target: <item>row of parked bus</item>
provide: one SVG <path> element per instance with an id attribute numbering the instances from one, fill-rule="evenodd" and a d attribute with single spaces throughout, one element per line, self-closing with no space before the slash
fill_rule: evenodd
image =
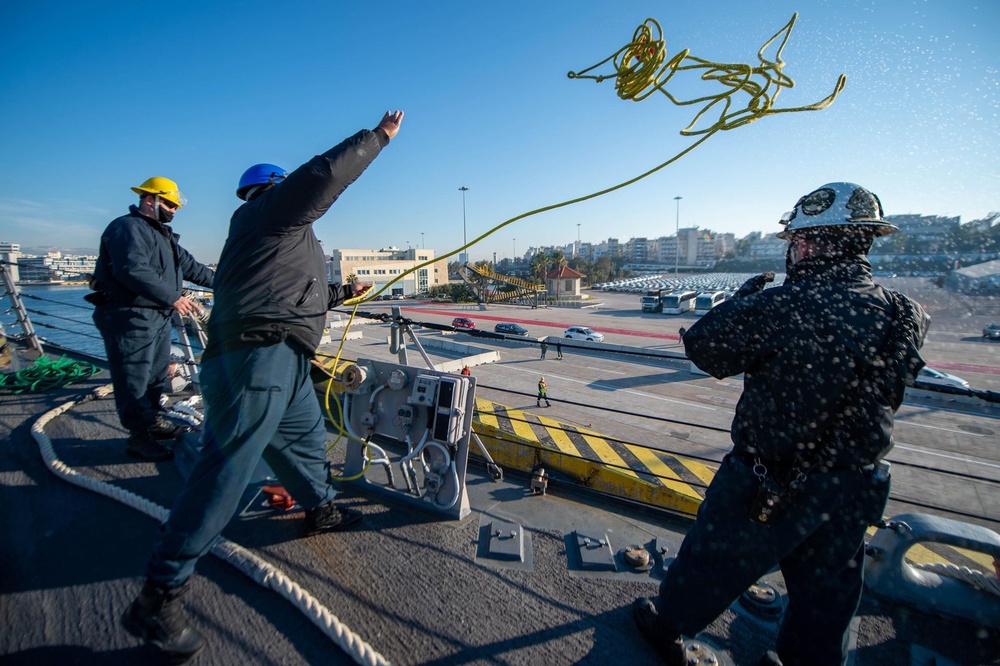
<path id="1" fill-rule="evenodd" d="M 661 312 L 665 314 L 681 314 L 693 310 L 696 315 L 703 315 L 720 303 L 726 300 L 726 292 L 722 291 L 703 292 L 701 293 L 689 290 L 679 291 L 658 290 L 648 292 L 641 298 L 642 312 Z"/>

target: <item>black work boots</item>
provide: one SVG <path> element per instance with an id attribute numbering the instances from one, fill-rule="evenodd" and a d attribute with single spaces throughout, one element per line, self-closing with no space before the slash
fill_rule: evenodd
<path id="1" fill-rule="evenodd" d="M 187 425 L 174 422 L 161 416 L 157 416 L 155 422 L 147 428 L 147 432 L 154 438 L 158 440 L 166 440 L 179 438 L 191 431 L 191 427 Z"/>
<path id="2" fill-rule="evenodd" d="M 304 536 L 310 536 L 322 532 L 332 532 L 346 530 L 360 523 L 363 518 L 363 514 L 353 509 L 343 509 L 335 506 L 332 501 L 312 509 L 306 511 L 302 532 Z"/>
<path id="3" fill-rule="evenodd" d="M 143 430 L 134 430 L 128 440 L 126 446 L 126 454 L 134 458 L 149 462 L 162 462 L 173 458 L 173 452 L 172 445 L 166 442 L 182 437 L 192 430 L 188 425 L 177 423 L 161 416 L 157 416 L 154 422 Z"/>
<path id="4" fill-rule="evenodd" d="M 678 636 L 672 638 L 665 636 L 663 631 L 658 622 L 658 612 L 652 600 L 644 596 L 635 600 L 632 606 L 633 617 L 637 627 L 645 639 L 652 644 L 665 664 L 672 666 L 686 666 L 688 662 L 682 637 Z"/>
<path id="5" fill-rule="evenodd" d="M 173 457 L 173 450 L 162 443 L 147 432 L 143 431 L 132 433 L 128 439 L 126 445 L 126 454 L 131 457 L 148 462 L 159 462 L 169 460 Z"/>
<path id="6" fill-rule="evenodd" d="M 176 588 L 167 588 L 147 580 L 139 595 L 122 617 L 122 624 L 129 633 L 144 640 L 154 651 L 171 663 L 178 664 L 188 661 L 205 646 L 205 638 L 201 633 L 189 625 L 189 619 L 181 604 L 181 600 L 188 583 Z"/>

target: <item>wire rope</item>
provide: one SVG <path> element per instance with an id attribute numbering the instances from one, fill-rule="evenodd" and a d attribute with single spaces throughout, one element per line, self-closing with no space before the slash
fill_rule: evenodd
<path id="1" fill-rule="evenodd" d="M 920 569 L 959 580 L 977 589 L 991 594 L 1000 597 L 1000 578 L 963 566 L 940 562 L 938 563 L 910 563 L 915 568 Z"/>

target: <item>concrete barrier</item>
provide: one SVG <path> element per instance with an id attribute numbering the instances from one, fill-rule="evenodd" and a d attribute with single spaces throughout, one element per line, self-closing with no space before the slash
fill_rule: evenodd
<path id="1" fill-rule="evenodd" d="M 647 348 L 588 341 L 556 336 L 547 336 L 539 339 L 553 348 L 556 343 L 560 343 L 564 352 L 568 350 L 574 350 L 607 352 L 640 355 L 647 357 L 663 358 L 669 360 L 688 360 L 683 352 L 667 350 L 660 350 Z"/>
<path id="2" fill-rule="evenodd" d="M 342 327 L 332 327 L 325 330 L 320 339 L 320 346 L 334 342 L 338 342 L 343 339 L 350 340 L 357 340 L 363 338 L 363 332 L 359 330 L 346 330 L 343 334 L 341 333 Z"/>
<path id="3" fill-rule="evenodd" d="M 498 351 L 483 348 L 448 339 L 442 336 L 434 335 L 421 335 L 418 339 L 425 348 L 439 349 L 445 351 L 462 355 L 462 358 L 454 360 L 435 362 L 436 369 L 447 372 L 460 372 L 464 366 L 474 367 L 480 365 L 497 362 L 501 359 Z"/>

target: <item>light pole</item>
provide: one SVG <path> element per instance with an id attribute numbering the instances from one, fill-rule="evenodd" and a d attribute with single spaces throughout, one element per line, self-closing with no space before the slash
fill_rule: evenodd
<path id="1" fill-rule="evenodd" d="M 425 232 L 421 232 L 421 249 L 425 249 L 425 244 L 424 240 Z"/>
<path id="2" fill-rule="evenodd" d="M 513 244 L 512 259 L 514 271 L 516 272 L 517 255 L 516 252 L 516 238 L 512 239 Z"/>
<path id="3" fill-rule="evenodd" d="M 578 257 L 579 256 L 581 252 L 581 243 L 580 230 L 581 224 L 577 222 L 578 232 L 578 239 L 576 251 Z"/>
<path id="4" fill-rule="evenodd" d="M 467 245 L 466 224 L 466 197 L 465 193 L 470 189 L 463 185 L 458 189 L 462 192 L 463 204 L 463 248 Z M 468 252 L 466 248 L 463 252 L 466 263 L 468 260 Z"/>
<path id="5" fill-rule="evenodd" d="M 677 202 L 676 207 L 676 232 L 675 239 L 676 243 L 675 246 L 676 250 L 675 255 L 675 281 L 678 277 L 679 261 L 679 245 L 680 241 L 679 236 L 679 204 L 682 197 L 677 195 L 674 199 Z"/>

